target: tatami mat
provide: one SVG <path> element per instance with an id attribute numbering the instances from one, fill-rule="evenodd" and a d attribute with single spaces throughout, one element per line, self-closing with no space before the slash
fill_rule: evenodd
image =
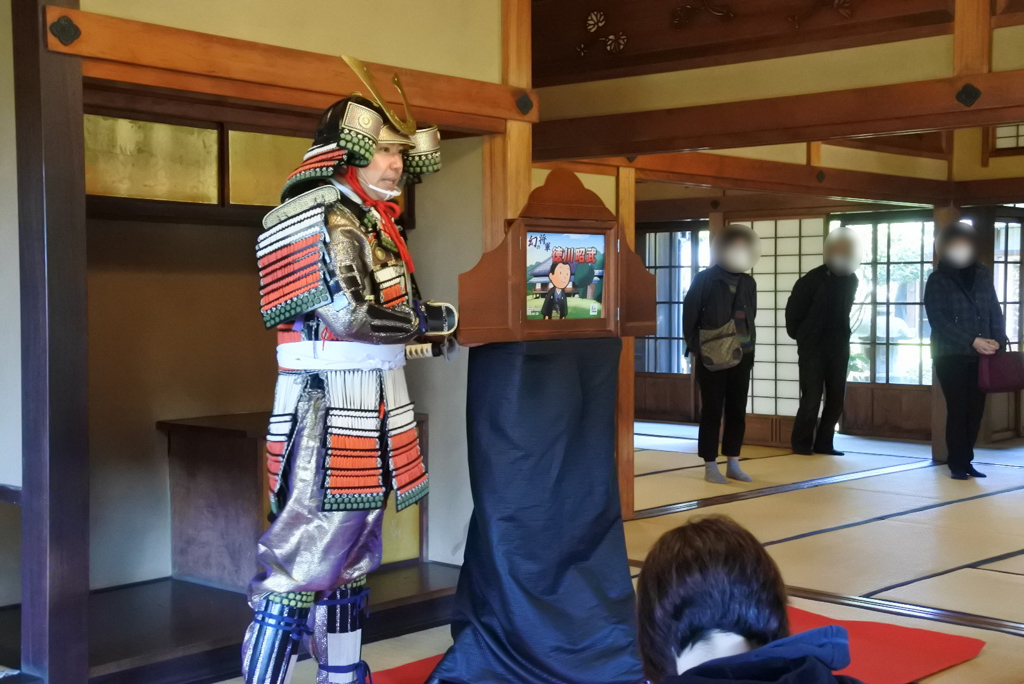
<path id="1" fill-rule="evenodd" d="M 829 485 L 725 504 L 674 514 L 630 521 L 625 524 L 627 547 L 630 559 L 642 561 L 661 534 L 682 524 L 691 519 L 713 514 L 729 516 L 749 530 L 760 540 L 765 543 L 899 513 L 934 504 L 934 500 L 910 496 L 864 490 L 844 489 L 842 485 Z"/>
<path id="2" fill-rule="evenodd" d="M 1020 467 L 1024 467 L 1024 440 L 1017 439 L 1000 443 L 996 447 L 980 448 L 975 450 L 975 461 L 979 463 L 988 463 L 1008 465 Z"/>
<path id="3" fill-rule="evenodd" d="M 904 586 L 878 595 L 877 598 L 991 617 L 1011 621 L 1024 623 L 1024 576 L 976 569 L 963 569 Z M 1024 642 L 1020 656 L 1024 659 Z"/>
<path id="4" fill-rule="evenodd" d="M 634 437 L 634 449 L 649 449 L 669 451 L 684 453 L 696 453 L 696 439 L 674 437 L 658 436 L 651 436 L 636 434 Z"/>
<path id="5" fill-rule="evenodd" d="M 951 480 L 948 469 L 943 466 L 932 467 L 897 473 L 877 478 L 867 478 L 844 483 L 848 487 L 901 494 L 906 494 L 946 501 L 960 499 L 975 495 L 1024 486 L 1024 469 L 989 467 L 989 477 L 982 479 L 972 479 L 964 481 Z"/>
<path id="6" fill-rule="evenodd" d="M 834 439 L 834 444 L 837 449 L 843 451 L 878 454 L 930 459 L 932 455 L 930 444 L 921 442 L 913 442 L 867 438 L 849 435 L 837 434 Z"/>
<path id="7" fill-rule="evenodd" d="M 982 566 L 986 570 L 1024 575 L 1024 552 L 1022 554 L 1006 559 Z"/>
<path id="8" fill-rule="evenodd" d="M 952 534 L 972 534 L 977 531 L 1010 535 L 1020 537 L 1019 549 L 1024 549 L 1024 489 L 1007 492 L 919 512 L 900 517 L 903 522 L 927 525 L 947 531 Z"/>
<path id="9" fill-rule="evenodd" d="M 746 483 L 730 480 L 729 484 L 719 485 L 705 482 L 703 469 L 699 468 L 673 471 L 636 478 L 634 482 L 635 508 L 640 510 L 743 491 L 799 482 L 838 475 L 906 464 L 905 458 L 858 454 L 841 457 L 815 456 L 804 456 L 791 454 L 774 458 L 756 459 L 743 462 L 743 469 L 755 479 L 752 483 Z"/>
<path id="10" fill-rule="evenodd" d="M 987 643 L 978 658 L 922 680 L 920 684 L 1021 684 L 1024 680 L 1024 638 L 990 631 L 958 626 L 927 620 L 898 616 L 822 602 L 793 598 L 790 602 L 796 607 L 838 620 L 854 620 L 880 622 L 980 639 Z"/>
<path id="11" fill-rule="evenodd" d="M 698 433 L 698 425 L 689 424 L 667 423 L 643 421 L 636 421 L 634 424 L 634 433 L 643 435 L 662 436 L 692 439 L 697 439 Z"/>
<path id="12" fill-rule="evenodd" d="M 866 524 L 791 541 L 768 547 L 769 552 L 779 565 L 787 584 L 847 595 L 863 595 L 895 585 L 1018 550 L 1022 542 L 1021 536 L 995 533 L 980 529 L 967 533 L 961 531 L 905 522 L 902 517 Z"/>
<path id="13" fill-rule="evenodd" d="M 696 441 L 691 441 L 692 451 L 683 452 L 652 450 L 639 451 L 634 453 L 634 471 L 636 475 L 643 475 L 673 469 L 703 466 L 703 461 L 696 454 Z M 743 459 L 763 458 L 784 455 L 791 453 L 789 449 L 755 446 L 744 446 L 742 455 Z M 726 457 L 719 457 L 720 462 L 724 462 Z"/>

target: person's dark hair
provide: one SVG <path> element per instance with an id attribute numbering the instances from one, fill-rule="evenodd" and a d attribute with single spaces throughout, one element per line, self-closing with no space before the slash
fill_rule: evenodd
<path id="1" fill-rule="evenodd" d="M 937 241 L 939 249 L 943 249 L 952 241 L 958 239 L 965 239 L 976 246 L 978 238 L 977 232 L 972 225 L 964 222 L 957 222 L 946 226 L 941 229 L 937 236 Z"/>
<path id="2" fill-rule="evenodd" d="M 551 265 L 549 269 L 549 275 L 554 273 L 558 266 L 564 265 L 570 268 L 570 273 L 572 267 L 568 262 L 562 261 L 552 261 Z"/>
<path id="3" fill-rule="evenodd" d="M 676 656 L 714 631 L 735 633 L 745 638 L 756 648 L 789 635 L 785 587 L 778 567 L 754 536 L 728 517 L 712 516 L 692 521 L 664 534 L 649 553 L 640 574 L 637 593 L 640 650 L 646 676 L 654 683 L 676 674 Z"/>

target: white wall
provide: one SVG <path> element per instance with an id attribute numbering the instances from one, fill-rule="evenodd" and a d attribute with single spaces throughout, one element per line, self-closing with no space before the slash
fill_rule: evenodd
<path id="1" fill-rule="evenodd" d="M 442 142 L 442 171 L 426 178 L 416 189 L 416 229 L 411 233 L 409 241 L 416 268 L 416 276 L 424 298 L 456 303 L 458 299 L 458 275 L 476 265 L 482 252 L 483 202 L 483 143 L 478 137 Z M 468 350 L 462 349 L 458 358 L 452 363 L 437 359 L 412 361 L 406 368 L 410 391 L 418 411 L 429 414 L 429 469 L 431 482 L 429 500 L 429 559 L 436 561 L 461 565 L 472 502 L 469 486 L 465 419 Z"/>

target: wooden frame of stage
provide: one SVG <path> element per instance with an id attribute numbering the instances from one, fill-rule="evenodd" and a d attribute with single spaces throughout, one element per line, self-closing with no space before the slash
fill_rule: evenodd
<path id="1" fill-rule="evenodd" d="M 21 668 L 27 674 L 55 684 L 77 684 L 89 680 L 87 606 L 89 596 L 88 443 L 86 372 L 86 205 L 83 158 L 83 80 L 88 81 L 92 105 L 121 104 L 162 117 L 182 106 L 231 113 L 269 132 L 301 132 L 329 104 L 362 86 L 350 69 L 334 57 L 78 11 L 77 0 L 12 0 L 18 157 L 23 373 L 23 487 L 4 489 L 3 500 L 19 501 L 23 511 Z M 529 192 L 531 125 L 538 120 L 537 96 L 530 88 L 529 52 L 530 6 L 528 0 L 504 1 L 504 85 L 368 63 L 378 82 L 400 73 L 414 116 L 462 134 L 486 136 L 488 157 L 487 240 L 501 239 L 505 219 L 516 215 Z M 92 199 L 89 209 L 104 210 L 107 198 Z M 230 223 L 249 217 L 220 215 Z"/>

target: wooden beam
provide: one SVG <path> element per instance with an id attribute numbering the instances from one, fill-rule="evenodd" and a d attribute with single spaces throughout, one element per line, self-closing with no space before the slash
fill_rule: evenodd
<path id="1" fill-rule="evenodd" d="M 532 86 L 532 28 L 531 24 L 532 10 L 530 0 L 502 0 L 502 39 L 503 81 L 506 85 L 529 90 Z"/>
<path id="2" fill-rule="evenodd" d="M 499 246 L 505 235 L 508 220 L 516 218 L 525 205 L 532 188 L 532 124 L 526 121 L 508 121 L 503 123 L 501 134 L 488 136 L 484 149 L 485 188 L 484 209 L 484 252 Z M 531 13 L 530 0 L 503 0 L 502 42 L 503 46 L 503 80 L 507 86 L 528 89 L 531 77 L 529 44 Z M 527 41 L 526 50 L 522 44 L 523 40 Z"/>
<path id="3" fill-rule="evenodd" d="M 701 197 L 637 201 L 637 223 L 673 221 L 692 219 L 706 219 L 713 212 L 720 211 L 730 220 L 753 217 L 768 212 L 781 215 L 816 213 L 821 214 L 858 211 L 888 211 L 905 209 L 905 206 L 892 204 L 829 199 L 816 196 L 808 196 L 779 193 L 756 193 L 758 194 L 727 195 L 716 197 Z"/>
<path id="4" fill-rule="evenodd" d="M 81 37 L 65 46 L 53 33 L 46 32 L 49 50 L 105 62 L 273 88 L 319 94 L 335 100 L 366 88 L 354 73 L 339 57 L 280 47 L 63 8 L 51 6 L 46 8 L 47 26 L 61 17 L 67 17 L 81 30 Z M 397 92 L 390 84 L 392 75 L 398 73 L 411 105 L 425 110 L 446 111 L 507 120 L 538 121 L 537 95 L 530 89 L 448 76 L 379 64 L 366 63 L 385 97 L 395 97 L 388 103 L 402 111 Z M 524 95 L 528 103 L 516 103 Z"/>
<path id="5" fill-rule="evenodd" d="M 837 199 L 862 199 L 916 205 L 929 205 L 948 202 L 952 195 L 952 187 L 949 182 L 834 169 L 817 169 L 809 166 L 702 153 L 686 153 L 642 156 L 632 161 L 619 157 L 592 159 L 589 163 L 637 168 L 637 179 L 661 181 L 729 189 L 780 192 L 822 196 Z"/>
<path id="6" fill-rule="evenodd" d="M 1012 178 L 966 181 L 958 181 L 953 184 L 953 200 L 957 206 L 1004 204 L 1024 203 L 1024 178 Z"/>
<path id="7" fill-rule="evenodd" d="M 992 0 L 955 0 L 954 25 L 954 74 L 958 76 L 988 73 L 991 69 L 992 30 L 991 26 L 992 10 Z"/>
<path id="8" fill-rule="evenodd" d="M 545 121 L 535 127 L 534 158 L 540 162 L 613 156 L 627 156 L 799 142 L 988 125 L 1024 120 L 1024 104 L 1019 94 L 1024 91 L 1024 70 L 1018 70 L 820 93 L 652 111 Z M 969 107 L 956 99 L 968 84 L 982 93 Z"/>
<path id="9" fill-rule="evenodd" d="M 623 337 L 619 368 L 616 413 L 617 436 L 616 456 L 623 520 L 632 520 L 635 511 L 634 494 L 634 441 L 635 397 L 635 337 Z M 620 237 L 633 249 L 636 243 L 636 171 L 631 168 L 620 168 L 617 175 L 617 209 Z"/>
<path id="10" fill-rule="evenodd" d="M 88 680 L 89 500 L 88 442 L 87 293 L 82 78 L 80 59 L 57 54 L 46 49 L 45 5 L 38 0 L 12 0 L 17 145 L 19 236 L 21 271 L 23 483 L 21 496 L 22 516 L 22 670 L 52 684 L 78 684 Z M 77 6 L 77 0 L 63 0 L 67 6 Z"/>

